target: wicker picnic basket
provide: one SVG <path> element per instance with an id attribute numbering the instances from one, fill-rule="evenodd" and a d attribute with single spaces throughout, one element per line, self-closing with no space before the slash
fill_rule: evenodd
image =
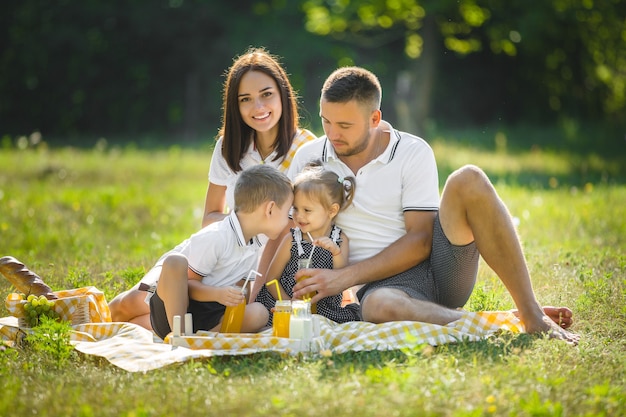
<path id="1" fill-rule="evenodd" d="M 76 325 L 88 323 L 107 322 L 111 322 L 110 312 L 103 293 L 98 290 L 94 287 L 86 287 L 74 289 L 53 292 L 58 298 L 54 300 L 54 309 L 62 320 L 69 321 L 72 325 Z M 18 326 L 27 328 L 30 327 L 27 322 L 24 307 L 26 302 L 19 293 L 10 293 L 5 300 L 6 307 L 10 314 L 18 318 Z"/>
<path id="2" fill-rule="evenodd" d="M 17 293 L 10 293 L 5 300 L 6 309 L 14 316 L 18 318 L 18 326 L 23 327 L 29 327 L 24 308 L 26 302 L 24 294 L 44 295 L 48 300 L 54 300 L 54 309 L 62 320 L 69 321 L 72 325 L 76 325 L 93 322 L 111 322 L 110 311 L 103 293 L 94 287 L 87 287 L 58 291 L 54 291 L 34 272 L 28 269 L 22 262 L 11 256 L 0 257 L 0 274 L 4 275 L 16 289 Z"/>
<path id="3" fill-rule="evenodd" d="M 60 298 L 55 300 L 53 309 L 57 312 L 61 320 L 68 321 L 73 325 L 89 323 L 89 309 L 87 297 L 83 296 L 74 296 L 72 297 Z M 22 295 L 17 293 L 10 293 L 5 302 L 7 309 L 14 316 L 18 318 L 18 326 L 27 328 L 30 327 L 26 318 L 26 314 L 24 307 L 27 301 L 22 299 Z"/>

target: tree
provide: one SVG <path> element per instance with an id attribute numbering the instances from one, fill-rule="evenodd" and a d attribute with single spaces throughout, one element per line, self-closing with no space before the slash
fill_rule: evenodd
<path id="1" fill-rule="evenodd" d="M 307 0 L 304 5 L 307 21 L 306 30 L 362 48 L 376 49 L 399 39 L 404 40 L 404 55 L 410 61 L 409 70 L 398 75 L 398 114 L 404 116 L 401 124 L 414 131 L 422 130 L 433 101 L 431 91 L 438 82 L 435 76 L 446 72 L 434 69 L 453 56 L 456 63 L 451 71 L 465 74 L 481 62 L 468 59 L 472 55 L 480 56 L 496 68 L 481 68 L 494 76 L 485 79 L 499 83 L 509 100 L 520 100 L 506 115 L 510 121 L 522 115 L 530 116 L 540 121 L 554 120 L 564 115 L 586 119 L 603 119 L 621 124 L 626 123 L 626 31 L 625 27 L 626 3 L 616 0 L 556 0 L 533 3 L 498 0 L 359 0 Z M 470 85 L 464 98 L 457 89 L 453 97 L 463 101 L 465 112 L 474 112 L 483 92 Z M 446 82 L 455 77 L 449 73 Z"/>

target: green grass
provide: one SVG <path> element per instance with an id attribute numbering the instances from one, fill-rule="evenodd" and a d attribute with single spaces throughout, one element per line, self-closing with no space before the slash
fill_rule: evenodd
<path id="1" fill-rule="evenodd" d="M 595 155 L 575 155 L 543 151 L 516 154 L 479 150 L 439 138 L 432 142 L 444 177 L 453 169 L 465 163 L 476 163 L 486 170 L 515 217 L 540 303 L 571 306 L 576 320 L 573 329 L 583 337 L 576 349 L 556 341 L 522 335 L 500 334 L 486 341 L 383 352 L 356 352 L 311 359 L 268 353 L 194 361 L 145 373 L 127 373 L 96 357 L 74 354 L 69 361 L 55 359 L 33 347 L 0 350 L 0 416 L 123 416 L 242 415 L 293 416 L 334 415 L 373 416 L 569 416 L 624 415 L 626 408 L 626 169 L 623 155 L 605 159 Z M 163 252 L 175 245 L 199 227 L 207 181 L 210 148 L 142 150 L 136 148 L 48 149 L 41 145 L 20 150 L 8 147 L 0 151 L 0 256 L 15 255 L 56 289 L 96 285 L 109 298 L 134 284 Z M 473 310 L 513 308 L 511 299 L 493 272 L 481 263 L 477 287 L 466 308 Z M 0 278 L 0 296 L 12 291 L 8 281 Z M 0 315 L 8 315 L 2 305 Z"/>

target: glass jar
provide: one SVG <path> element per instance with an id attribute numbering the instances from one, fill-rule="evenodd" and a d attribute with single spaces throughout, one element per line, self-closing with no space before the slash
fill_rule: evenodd
<path id="1" fill-rule="evenodd" d="M 292 310 L 291 300 L 278 300 L 275 304 L 273 315 L 273 322 L 272 326 L 273 330 L 273 336 L 278 337 L 283 337 L 287 338 L 290 337 L 290 321 Z"/>

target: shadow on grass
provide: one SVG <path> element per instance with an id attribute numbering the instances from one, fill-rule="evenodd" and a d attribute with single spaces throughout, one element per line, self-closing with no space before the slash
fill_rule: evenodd
<path id="1" fill-rule="evenodd" d="M 363 372 L 369 369 L 383 367 L 390 364 L 405 365 L 410 365 L 416 361 L 427 361 L 439 356 L 453 356 L 460 362 L 484 361 L 489 363 L 505 361 L 507 357 L 518 354 L 532 347 L 538 337 L 525 334 L 514 335 L 507 332 L 495 335 L 488 339 L 473 342 L 467 340 L 435 347 L 428 345 L 417 345 L 412 349 L 357 351 L 313 357 L 293 356 L 272 352 L 264 352 L 243 356 L 222 356 L 200 361 L 196 360 L 197 366 L 207 367 L 216 375 L 231 377 L 247 377 L 272 373 L 279 373 L 308 366 L 321 367 L 319 376 L 330 378 L 337 374 L 357 372 Z"/>

